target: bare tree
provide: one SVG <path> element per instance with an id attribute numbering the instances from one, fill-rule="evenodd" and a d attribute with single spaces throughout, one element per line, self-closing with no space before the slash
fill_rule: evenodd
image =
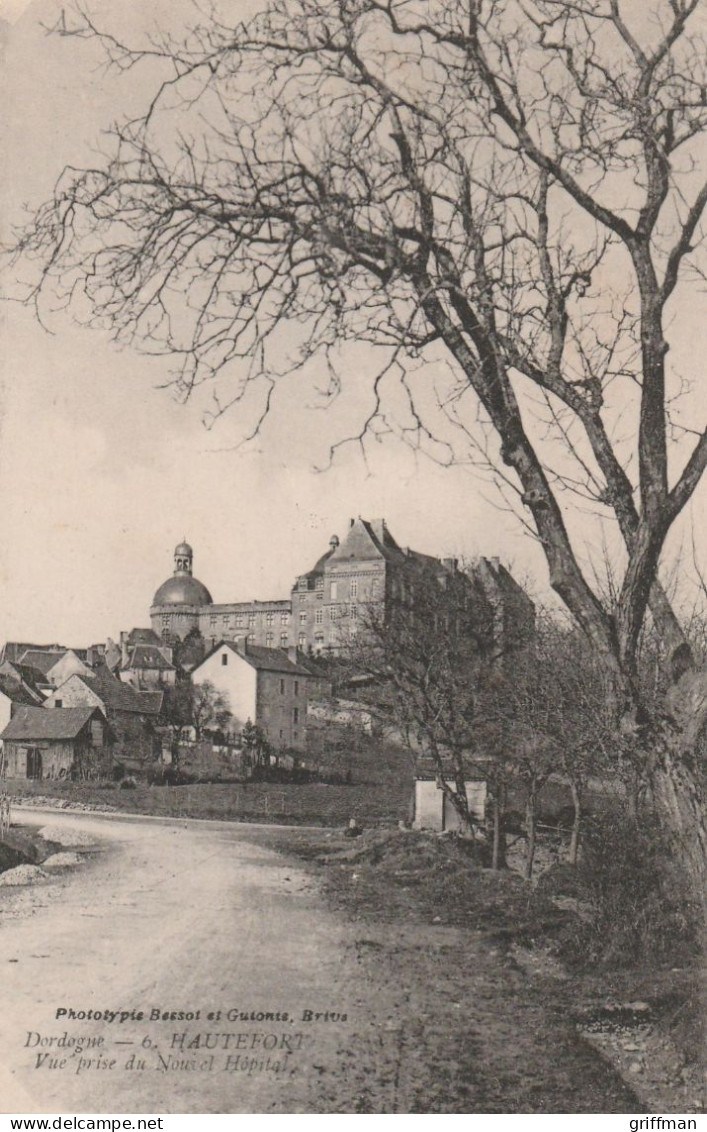
<path id="1" fill-rule="evenodd" d="M 405 439 L 450 462 L 481 448 L 523 503 L 525 520 L 542 545 L 552 585 L 592 644 L 623 729 L 635 736 L 700 898 L 707 901 L 707 843 L 703 766 L 693 757 L 706 710 L 685 687 L 672 698 L 672 723 L 643 702 L 637 674 L 637 647 L 648 604 L 671 650 L 681 644 L 679 625 L 656 577 L 666 536 L 703 476 L 707 435 L 674 414 L 681 381 L 670 362 L 671 316 L 703 273 L 707 67 L 703 4 L 687 0 L 427 0 L 276 0 L 246 26 L 227 23 L 214 8 L 179 45 L 166 40 L 133 47 L 98 29 L 86 12 L 62 17 L 58 33 L 101 40 L 112 67 L 164 66 L 144 117 L 116 125 L 113 151 L 93 169 L 65 169 L 52 197 L 18 238 L 17 253 L 38 260 L 39 274 L 30 298 L 63 303 L 125 339 L 175 356 L 182 390 L 229 371 L 232 384 L 216 393 L 215 412 L 261 391 L 260 428 L 281 382 L 319 355 L 329 367 L 332 393 L 346 380 L 369 381 L 369 409 L 355 430 L 359 438 L 393 426 L 385 395 L 396 382 L 407 406 L 396 425 Z M 579 503 L 615 523 L 624 542 L 625 564 L 614 610 L 608 610 L 595 591 L 571 533 L 570 510 Z M 368 374 L 346 372 L 346 343 L 368 341 L 379 364 Z"/>
<path id="2" fill-rule="evenodd" d="M 437 785 L 457 813 L 461 829 L 472 834 L 473 816 L 468 805 L 467 782 L 472 778 L 486 778 L 487 769 L 476 741 L 476 700 L 479 686 L 488 674 L 488 666 L 494 663 L 493 612 L 481 591 L 463 571 L 422 566 L 408 570 L 400 590 L 385 603 L 373 604 L 363 610 L 356 633 L 346 648 L 346 657 L 358 672 L 374 678 L 373 703 L 379 717 L 392 721 L 419 763 L 423 761 L 432 765 Z"/>

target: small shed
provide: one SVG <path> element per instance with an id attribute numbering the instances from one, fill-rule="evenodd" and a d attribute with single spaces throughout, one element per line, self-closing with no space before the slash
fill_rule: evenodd
<path id="1" fill-rule="evenodd" d="M 421 774 L 416 777 L 414 786 L 413 815 L 413 828 L 438 831 L 457 830 L 461 827 L 459 817 L 454 806 L 438 785 L 435 775 Z M 470 780 L 465 783 L 470 813 L 479 821 L 484 821 L 487 792 L 487 783 L 482 780 Z"/>
<path id="2" fill-rule="evenodd" d="M 86 705 L 68 708 L 20 707 L 0 735 L 4 745 L 7 778 L 37 779 L 73 777 L 91 777 L 108 758 L 107 743 L 108 739 L 106 719 L 100 709 L 94 706 Z"/>

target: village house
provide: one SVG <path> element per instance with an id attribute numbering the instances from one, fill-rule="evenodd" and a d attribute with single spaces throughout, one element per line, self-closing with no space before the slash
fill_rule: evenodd
<path id="1" fill-rule="evenodd" d="M 5 772 L 8 778 L 46 779 L 71 777 L 86 778 L 106 773 L 110 758 L 106 720 L 99 708 L 87 705 L 77 707 L 57 709 L 50 711 L 43 707 L 20 706 L 5 727 L 0 736 L 4 748 Z"/>
<path id="2" fill-rule="evenodd" d="M 150 761 L 157 748 L 155 729 L 158 724 L 163 701 L 163 693 L 159 691 L 138 691 L 112 676 L 106 668 L 93 670 L 90 676 L 75 674 L 47 697 L 44 708 L 55 710 L 68 707 L 89 706 L 99 708 L 109 724 L 115 740 L 114 746 L 116 757 L 129 757 L 141 762 Z"/>
<path id="3" fill-rule="evenodd" d="M 192 672 L 192 681 L 196 684 L 210 683 L 225 699 L 234 719 L 234 726 L 241 729 L 248 720 L 261 728 L 273 748 L 304 751 L 306 747 L 308 700 L 310 674 L 308 669 L 296 660 L 295 649 L 288 654 L 280 650 L 263 648 L 242 640 L 236 643 L 227 640 L 219 643 Z"/>
<path id="4" fill-rule="evenodd" d="M 121 632 L 118 656 L 110 668 L 120 680 L 138 690 L 159 690 L 176 683 L 177 668 L 173 663 L 173 649 L 157 636 L 152 629 L 135 628 L 128 632 Z"/>

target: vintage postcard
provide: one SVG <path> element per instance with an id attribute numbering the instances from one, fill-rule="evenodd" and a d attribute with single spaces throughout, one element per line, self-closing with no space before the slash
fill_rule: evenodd
<path id="1" fill-rule="evenodd" d="M 70 0 L 0 0 L 3 53 L 0 638 L 0 1109 L 23 1114 L 682 1114 L 671 1127 L 693 1127 L 704 1105 L 705 788 L 707 572 L 704 415 L 707 14 L 696 0 Z"/>

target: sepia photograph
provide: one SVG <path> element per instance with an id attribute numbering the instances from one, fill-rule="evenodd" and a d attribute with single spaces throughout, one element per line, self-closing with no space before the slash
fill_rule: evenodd
<path id="1" fill-rule="evenodd" d="M 154 1115 L 138 1127 L 164 1128 L 161 1117 L 250 1114 L 443 1115 L 626 1114 L 625 1128 L 696 1128 L 707 1099 L 707 388 L 707 2 L 700 0 L 67 0 L 0 0 L 2 68 L 0 450 L 0 1113 Z"/>

